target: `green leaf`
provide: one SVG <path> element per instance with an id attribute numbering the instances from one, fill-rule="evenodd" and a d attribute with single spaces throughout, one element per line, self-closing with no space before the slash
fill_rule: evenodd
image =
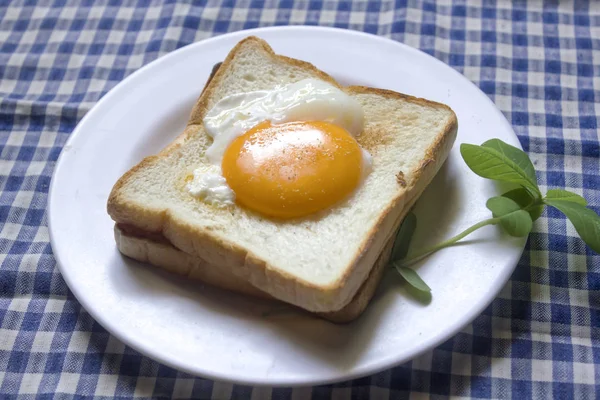
<path id="1" fill-rule="evenodd" d="M 545 199 L 545 203 L 558 209 L 569 219 L 584 242 L 593 250 L 598 253 L 600 253 L 600 216 L 590 209 L 579 203 L 561 199 Z"/>
<path id="2" fill-rule="evenodd" d="M 514 146 L 508 144 L 499 139 L 490 139 L 482 144 L 483 147 L 491 148 L 496 150 L 501 153 L 519 166 L 522 171 L 524 171 L 528 178 L 537 185 L 537 179 L 535 170 L 533 164 L 527 154 L 522 150 Z"/>
<path id="3" fill-rule="evenodd" d="M 412 211 L 407 214 L 398 231 L 395 240 L 390 260 L 394 261 L 399 260 L 405 257 L 408 251 L 412 237 L 416 228 L 417 221 L 416 220 L 416 216 Z"/>
<path id="4" fill-rule="evenodd" d="M 524 152 L 497 139 L 493 139 L 486 142 L 481 146 L 463 143 L 460 147 L 461 154 L 466 163 L 473 172 L 482 177 L 495 180 L 515 183 L 521 185 L 530 191 L 536 198 L 540 198 L 541 194 L 535 176 L 535 171 L 531 162 L 528 157 Z"/>
<path id="5" fill-rule="evenodd" d="M 511 236 L 520 237 L 527 236 L 531 232 L 532 228 L 532 219 L 530 215 L 527 211 L 522 210 L 518 210 L 507 214 L 501 217 L 500 224 L 505 231 Z"/>
<path id="6" fill-rule="evenodd" d="M 585 206 L 587 205 L 587 201 L 581 196 L 575 193 L 568 191 L 560 189 L 553 189 L 547 191 L 546 198 L 548 199 L 552 199 L 564 201 L 568 201 L 576 203 Z"/>
<path id="7" fill-rule="evenodd" d="M 399 274 L 403 277 L 406 282 L 416 289 L 423 292 L 431 292 L 430 288 L 420 277 L 415 270 L 407 267 L 400 267 L 395 264 L 394 265 Z"/>
<path id="8" fill-rule="evenodd" d="M 521 208 L 529 207 L 535 200 L 529 191 L 523 188 L 519 188 L 508 191 L 501 196 L 510 199 L 517 203 Z M 541 204 L 530 208 L 527 210 L 532 218 L 532 221 L 536 221 L 541 215 L 545 205 Z"/>
<path id="9" fill-rule="evenodd" d="M 509 235 L 518 237 L 525 236 L 531 232 L 533 222 L 531 215 L 526 211 L 515 201 L 507 197 L 500 196 L 490 198 L 486 203 L 486 206 L 492 213 L 495 218 L 500 218 L 500 224 L 502 227 Z"/>
<path id="10" fill-rule="evenodd" d="M 501 217 L 512 212 L 522 209 L 521 208 L 518 203 L 506 197 L 500 196 L 490 198 L 486 203 L 486 206 L 492 213 L 494 217 Z"/>

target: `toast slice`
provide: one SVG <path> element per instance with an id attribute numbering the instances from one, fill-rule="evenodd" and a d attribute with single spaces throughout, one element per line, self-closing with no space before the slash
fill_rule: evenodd
<path id="1" fill-rule="evenodd" d="M 393 235 L 409 205 L 419 196 L 443 164 L 456 138 L 457 122 L 454 112 L 445 105 L 385 90 L 356 86 L 343 88 L 332 78 L 308 63 L 275 54 L 265 41 L 249 36 L 235 46 L 204 90 L 193 109 L 186 129 L 175 141 L 156 156 L 147 157 L 120 178 L 113 188 L 108 201 L 108 213 L 119 226 L 142 233 L 141 238 L 163 238 L 175 249 L 190 256 L 213 271 L 217 268 L 227 276 L 235 277 L 269 296 L 315 313 L 330 313 L 342 310 L 353 300 L 370 275 L 373 267 Z M 365 131 L 356 139 L 373 157 L 373 170 L 352 196 L 336 206 L 306 218 L 288 221 L 268 219 L 240 207 L 218 208 L 199 201 L 185 190 L 186 181 L 194 169 L 207 165 L 204 154 L 211 141 L 202 124 L 203 117 L 214 104 L 226 95 L 249 91 L 270 89 L 277 85 L 295 82 L 307 78 L 320 79 L 342 89 L 362 105 L 365 115 Z"/>

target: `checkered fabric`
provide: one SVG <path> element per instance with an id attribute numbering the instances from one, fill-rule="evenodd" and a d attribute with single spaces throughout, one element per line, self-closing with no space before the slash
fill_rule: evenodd
<path id="1" fill-rule="evenodd" d="M 566 188 L 586 196 L 595 211 L 600 213 L 600 150 L 598 124 L 600 113 L 600 3 L 584 1 L 411 1 L 252 0 L 200 1 L 193 5 L 172 0 L 81 0 L 0 1 L 0 399 L 97 397 L 102 398 L 329 399 L 458 397 L 492 398 L 585 399 L 600 398 L 600 258 L 579 241 L 573 227 L 557 212 L 549 210 L 537 221 L 515 273 L 496 300 L 470 325 L 437 348 L 408 363 L 376 375 L 339 384 L 307 388 L 258 388 L 222 383 L 194 377 L 157 363 L 122 344 L 97 324 L 72 296 L 58 271 L 49 243 L 46 208 L 49 183 L 59 153 L 78 121 L 109 89 L 138 68 L 184 45 L 226 32 L 261 26 L 299 24 L 334 26 L 369 32 L 397 40 L 427 52 L 456 69 L 480 87 L 504 113 L 536 165 L 540 186 Z"/>

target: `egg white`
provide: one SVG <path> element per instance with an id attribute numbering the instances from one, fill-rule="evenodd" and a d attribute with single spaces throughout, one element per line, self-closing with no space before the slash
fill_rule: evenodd
<path id="1" fill-rule="evenodd" d="M 299 121 L 326 121 L 340 126 L 356 137 L 362 132 L 364 121 L 364 113 L 360 104 L 341 90 L 325 82 L 314 79 L 305 79 L 295 83 L 277 87 L 272 90 L 258 91 L 227 96 L 218 102 L 206 115 L 203 121 L 204 126 L 208 134 L 213 138 L 213 142 L 206 152 L 206 157 L 210 163 L 220 165 L 224 152 L 234 139 L 243 134 L 259 123 L 268 120 L 275 124 Z"/>
<path id="2" fill-rule="evenodd" d="M 187 186 L 188 192 L 193 196 L 200 199 L 209 204 L 220 207 L 224 207 L 235 204 L 235 194 L 231 188 L 227 185 L 227 182 L 220 172 L 220 168 L 214 168 L 212 172 L 205 172 L 207 171 L 199 168 L 194 170 L 192 179 Z"/>

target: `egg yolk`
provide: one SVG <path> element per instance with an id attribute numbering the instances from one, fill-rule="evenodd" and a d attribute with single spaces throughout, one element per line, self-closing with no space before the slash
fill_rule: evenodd
<path id="1" fill-rule="evenodd" d="M 257 125 L 244 134 L 235 139 L 225 151 L 222 162 L 222 172 L 230 188 L 236 193 L 236 200 L 240 205 L 265 215 L 281 218 L 293 218 L 305 216 L 320 210 L 325 209 L 343 199 L 356 189 L 361 179 L 363 165 L 361 148 L 355 139 L 345 129 L 327 122 L 293 122 L 274 125 L 267 121 Z"/>

